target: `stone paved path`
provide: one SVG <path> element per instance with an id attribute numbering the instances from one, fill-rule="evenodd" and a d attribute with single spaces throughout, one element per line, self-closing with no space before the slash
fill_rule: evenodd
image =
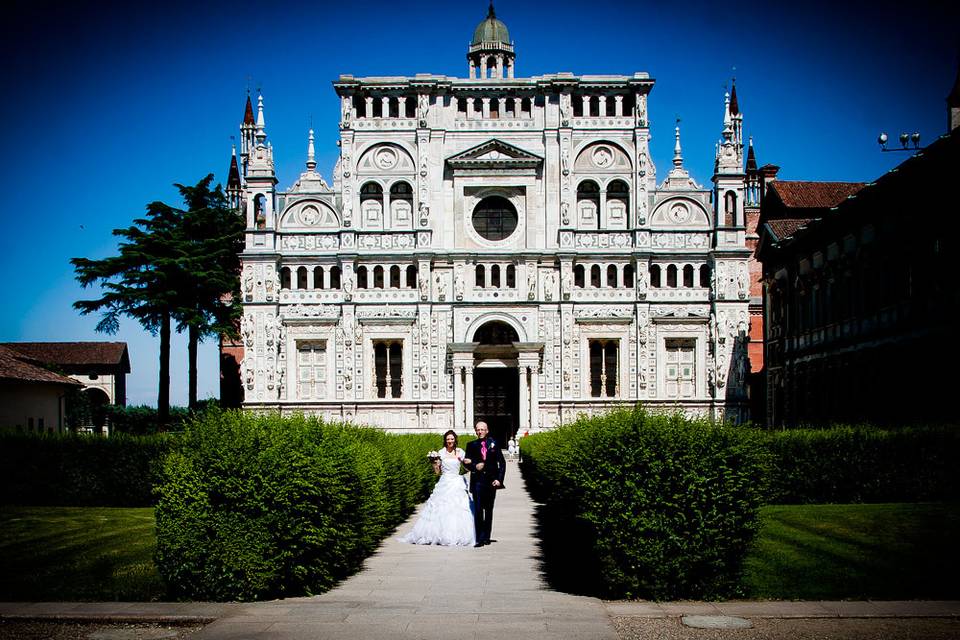
<path id="1" fill-rule="evenodd" d="M 411 528 L 415 515 L 366 562 L 362 571 L 322 596 L 243 605 L 205 628 L 196 639 L 247 638 L 253 640 L 308 639 L 449 638 L 465 640 L 532 638 L 543 640 L 575 638 L 616 640 L 617 634 L 601 600 L 552 592 L 542 583 L 538 567 L 533 508 L 516 464 L 510 463 L 505 483 L 507 488 L 498 494 L 493 523 L 493 544 L 479 549 L 419 546 L 400 543 L 395 538 Z"/>

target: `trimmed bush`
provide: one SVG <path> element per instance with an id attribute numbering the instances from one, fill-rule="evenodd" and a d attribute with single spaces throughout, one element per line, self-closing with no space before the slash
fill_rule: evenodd
<path id="1" fill-rule="evenodd" d="M 436 479 L 424 455 L 441 444 L 438 434 L 390 435 L 376 429 L 324 423 L 317 419 L 213 410 L 186 422 L 181 447 L 166 457 L 157 510 L 157 567 L 175 596 L 206 600 L 249 600 L 307 595 L 323 592 L 359 568 L 364 558 L 428 495 Z"/>
<path id="2" fill-rule="evenodd" d="M 798 429 L 764 433 L 772 461 L 767 501 L 781 504 L 814 503 L 913 502 L 957 499 L 960 494 L 960 474 L 957 462 L 960 457 L 960 430 L 953 428 L 909 428 L 890 430 L 861 426 L 820 429 Z"/>
<path id="3" fill-rule="evenodd" d="M 175 437 L 167 435 L 143 436 L 127 436 L 120 434 L 107 438 L 89 435 L 61 434 L 7 434 L 0 434 L 0 469 L 2 473 L 0 484 L 0 503 L 30 506 L 144 507 L 154 504 L 153 489 L 159 478 L 161 460 L 164 454 L 175 446 Z"/>
<path id="4" fill-rule="evenodd" d="M 649 414 L 638 408 L 582 419 L 553 431 L 522 438 L 523 472 L 536 500 L 543 503 L 539 516 L 546 568 L 549 579 L 561 588 L 612 598 L 703 599 L 732 596 L 737 592 L 745 556 L 758 531 L 765 473 L 765 456 L 760 435 L 754 431 L 682 417 Z"/>

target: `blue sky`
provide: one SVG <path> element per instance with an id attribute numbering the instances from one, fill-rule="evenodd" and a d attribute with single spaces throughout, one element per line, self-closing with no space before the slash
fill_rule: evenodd
<path id="1" fill-rule="evenodd" d="M 0 269 L 6 287 L 0 318 L 0 340 L 124 340 L 129 342 L 133 372 L 128 380 L 128 403 L 156 404 L 157 340 L 126 319 L 115 337 L 95 333 L 95 317 L 81 317 L 70 308 L 73 300 L 96 295 L 75 285 L 70 257 L 104 257 L 116 251 L 111 229 L 128 225 L 152 199 L 176 203 L 175 182 L 194 183 L 210 171 L 225 182 L 232 134 L 237 134 L 247 87 L 263 87 L 267 132 L 274 146 L 281 188 L 289 186 L 302 170 L 310 121 L 316 131 L 318 168 L 328 180 L 336 158 L 338 103 L 330 83 L 340 75 L 410 75 L 421 72 L 463 76 L 466 72 L 465 52 L 475 26 L 486 14 L 486 2 L 251 2 L 80 3 L 17 0 L 0 27 L 5 65 L 0 102 L 5 146 L 6 232 L 0 235 Z M 782 179 L 871 180 L 906 158 L 905 154 L 879 153 L 875 138 L 879 132 L 919 131 L 927 143 L 946 130 L 945 99 L 957 72 L 959 10 L 931 2 L 685 3 L 609 1 L 532 3 L 502 0 L 495 6 L 517 46 L 517 75 L 648 72 L 657 81 L 650 98 L 653 158 L 663 179 L 672 157 L 674 117 L 680 116 L 686 166 L 700 183 L 710 182 L 714 144 L 721 132 L 724 88 L 736 74 L 745 133 L 753 136 L 759 162 L 780 165 Z M 175 336 L 172 360 L 172 401 L 186 404 L 186 338 Z M 216 345 L 211 341 L 201 347 L 200 397 L 217 396 Z"/>

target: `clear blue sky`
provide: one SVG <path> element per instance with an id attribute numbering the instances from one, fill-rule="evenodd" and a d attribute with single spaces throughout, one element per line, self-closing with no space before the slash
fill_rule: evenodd
<path id="1" fill-rule="evenodd" d="M 154 199 L 177 202 L 173 182 L 194 183 L 210 171 L 225 182 L 231 140 L 241 119 L 246 87 L 263 87 L 267 132 L 274 146 L 281 189 L 291 185 L 302 169 L 310 118 L 317 133 L 318 168 L 330 182 L 337 151 L 338 102 L 330 83 L 340 75 L 410 75 L 420 72 L 465 76 L 467 44 L 487 9 L 485 0 L 446 2 L 233 2 L 93 3 L 16 0 L 0 25 L 4 63 L 2 113 L 6 187 L 5 231 L 0 237 L 0 269 L 5 287 L 0 323 L 0 341 L 117 339 L 129 342 L 133 371 L 128 384 L 128 402 L 156 404 L 157 341 L 125 319 L 116 338 L 95 333 L 96 317 L 79 317 L 70 306 L 75 299 L 96 295 L 75 285 L 70 257 L 104 257 L 116 251 L 111 229 L 128 225 Z M 672 157 L 674 117 L 681 116 L 685 163 L 698 181 L 709 183 L 715 142 L 720 136 L 724 87 L 735 72 L 746 134 L 753 135 L 759 162 L 780 164 L 782 179 L 871 180 L 904 159 L 904 154 L 878 153 L 877 132 L 919 131 L 927 143 L 946 129 L 945 99 L 956 73 L 960 11 L 932 2 L 606 2 L 529 2 L 501 0 L 495 6 L 516 44 L 518 76 L 570 71 L 579 74 L 648 72 L 656 81 L 649 103 L 655 160 L 662 180 Z M 173 403 L 186 403 L 186 338 L 175 337 L 172 367 Z M 217 396 L 216 345 L 210 341 L 201 350 L 200 396 Z"/>

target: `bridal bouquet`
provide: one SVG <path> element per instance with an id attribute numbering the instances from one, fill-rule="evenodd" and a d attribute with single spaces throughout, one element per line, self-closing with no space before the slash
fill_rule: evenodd
<path id="1" fill-rule="evenodd" d="M 432 462 L 437 461 L 440 459 L 440 454 L 436 451 L 431 451 L 427 453 L 427 457 L 428 461 Z"/>

